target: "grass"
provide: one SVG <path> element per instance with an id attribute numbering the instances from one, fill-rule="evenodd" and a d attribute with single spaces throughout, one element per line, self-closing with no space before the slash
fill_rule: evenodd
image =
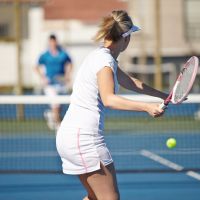
<path id="1" fill-rule="evenodd" d="M 158 118 L 154 119 L 149 117 L 139 117 L 141 118 L 131 117 L 117 118 L 111 117 L 113 118 L 106 119 L 105 125 L 105 129 L 108 134 L 112 132 L 119 133 L 129 132 L 130 133 L 136 133 L 140 132 L 145 133 L 158 133 L 175 132 L 180 133 L 191 132 L 195 132 L 200 133 L 200 121 L 192 118 L 181 117 L 177 118 Z M 13 119 L 11 120 L 0 120 L 0 134 L 38 134 L 46 134 L 53 133 L 48 128 L 46 123 L 44 119 L 38 119 L 18 120 Z"/>
<path id="2" fill-rule="evenodd" d="M 198 132 L 200 133 L 200 122 L 199 120 L 195 120 L 192 118 L 183 118 L 178 117 L 180 118 L 155 118 L 157 119 L 151 118 L 130 118 L 126 120 L 127 119 L 111 119 L 107 121 L 105 126 L 108 131 L 111 130 L 117 131 L 118 130 L 124 129 L 128 131 L 137 132 L 152 132 L 159 133 L 172 131 L 175 132 L 189 132 L 193 131 Z"/>

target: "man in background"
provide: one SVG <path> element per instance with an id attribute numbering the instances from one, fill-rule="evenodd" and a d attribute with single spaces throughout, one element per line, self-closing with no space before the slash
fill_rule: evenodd
<path id="1" fill-rule="evenodd" d="M 38 60 L 38 63 L 35 69 L 42 81 L 45 96 L 46 95 L 47 95 L 52 98 L 60 94 L 65 94 L 67 93 L 67 89 L 70 85 L 73 65 L 72 66 L 72 61 L 70 57 L 66 51 L 59 45 L 56 37 L 53 33 L 49 37 L 49 43 L 48 48 L 45 52 L 41 54 Z M 60 105 L 56 104 L 51 104 L 51 109 L 46 111 L 45 111 L 44 115 L 47 120 L 48 127 L 52 130 L 56 130 L 60 124 L 61 121 L 60 110 L 61 112 Z"/>

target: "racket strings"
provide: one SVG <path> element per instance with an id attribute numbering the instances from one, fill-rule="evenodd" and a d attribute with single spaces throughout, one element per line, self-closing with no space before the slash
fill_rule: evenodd
<path id="1" fill-rule="evenodd" d="M 181 76 L 177 85 L 177 86 L 174 91 L 173 100 L 176 104 L 178 102 L 182 99 L 184 99 L 184 98 L 187 94 L 188 88 L 190 87 L 192 78 L 193 76 L 195 66 L 195 62 L 194 59 L 191 59 L 183 69 L 181 75 Z"/>

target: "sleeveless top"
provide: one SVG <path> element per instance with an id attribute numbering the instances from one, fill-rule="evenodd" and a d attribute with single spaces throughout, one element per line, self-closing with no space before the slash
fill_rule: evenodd
<path id="1" fill-rule="evenodd" d="M 66 113 L 61 125 L 61 128 L 68 127 L 80 128 L 89 130 L 93 130 L 100 131 L 104 129 L 104 122 L 105 108 L 101 99 L 99 92 L 97 81 L 97 74 L 102 68 L 106 66 L 111 68 L 113 72 L 115 89 L 115 94 L 118 90 L 118 84 L 116 72 L 117 72 L 118 63 L 112 56 L 109 49 L 104 47 L 100 47 L 89 54 L 85 59 L 80 68 L 75 80 L 73 87 L 73 92 L 72 92 L 70 105 L 68 110 Z"/>

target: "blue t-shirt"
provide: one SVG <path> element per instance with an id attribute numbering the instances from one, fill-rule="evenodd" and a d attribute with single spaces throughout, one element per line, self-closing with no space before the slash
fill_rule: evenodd
<path id="1" fill-rule="evenodd" d="M 64 75 L 65 71 L 65 66 L 67 63 L 71 63 L 71 59 L 67 53 L 61 48 L 59 46 L 57 55 L 52 55 L 49 50 L 48 50 L 39 57 L 38 64 L 40 65 L 44 65 L 45 67 L 45 73 L 49 81 L 49 84 L 56 84 L 56 77 L 63 75 Z"/>

